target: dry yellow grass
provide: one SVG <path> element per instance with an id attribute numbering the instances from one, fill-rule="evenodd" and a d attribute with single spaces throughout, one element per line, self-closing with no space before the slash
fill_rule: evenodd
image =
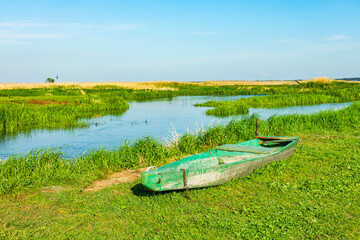
<path id="1" fill-rule="evenodd" d="M 281 81 L 277 80 L 255 81 L 234 81 L 215 81 L 193 82 L 186 82 L 164 81 L 140 82 L 85 82 L 81 83 L 71 82 L 49 83 L 0 83 L 0 90 L 7 89 L 15 89 L 20 88 L 24 89 L 39 88 L 51 88 L 60 86 L 70 88 L 85 88 L 83 89 L 93 88 L 99 86 L 114 86 L 118 87 L 138 90 L 139 89 L 145 89 L 168 90 L 177 90 L 168 86 L 168 85 L 174 83 L 186 85 L 214 86 L 229 85 L 243 85 L 252 86 L 256 85 L 260 86 L 271 85 L 288 85 L 297 84 L 297 81 Z M 335 80 L 324 77 L 320 77 L 312 79 L 306 80 L 301 80 L 301 82 L 315 81 L 320 82 L 325 82 L 327 83 Z M 341 81 L 340 79 L 335 81 Z"/>
<path id="2" fill-rule="evenodd" d="M 329 79 L 328 77 L 319 77 L 315 78 L 308 81 L 312 81 L 314 82 L 326 84 L 326 83 L 330 83 L 336 80 L 332 79 Z"/>
<path id="3" fill-rule="evenodd" d="M 60 86 L 70 88 L 85 88 L 83 89 L 93 88 L 99 86 L 115 86 L 124 88 L 135 89 L 148 89 L 171 90 L 175 90 L 172 88 L 162 86 L 165 82 L 161 81 L 157 82 L 87 82 L 79 83 L 71 82 L 49 83 L 0 83 L 0 89 L 15 89 L 20 88 L 24 89 L 39 88 L 52 88 Z"/>
<path id="4" fill-rule="evenodd" d="M 207 81 L 199 83 L 199 84 L 207 86 L 229 85 L 262 85 L 260 86 L 269 85 L 289 85 L 294 84 L 295 81 L 291 81 L 273 80 L 255 81 L 238 81 L 232 80 L 234 81 Z"/>
<path id="5" fill-rule="evenodd" d="M 25 89 L 36 88 L 51 88 L 60 86 L 65 87 L 71 88 L 75 87 L 80 88 L 93 88 L 99 86 L 115 86 L 124 88 L 135 89 L 146 89 L 169 90 L 176 90 L 166 85 L 173 83 L 183 84 L 185 85 L 192 84 L 206 86 L 234 85 L 275 85 L 290 84 L 294 84 L 294 81 L 216 81 L 194 82 L 186 82 L 164 81 L 154 81 L 150 82 L 89 82 L 77 83 L 73 82 L 47 83 L 0 83 L 0 89 L 14 89 L 21 88 Z"/>

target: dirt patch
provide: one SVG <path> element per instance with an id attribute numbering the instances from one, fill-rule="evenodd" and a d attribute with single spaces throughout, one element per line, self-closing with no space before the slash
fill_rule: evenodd
<path id="1" fill-rule="evenodd" d="M 66 104 L 69 102 L 64 101 L 60 101 L 44 100 L 25 100 L 24 102 L 26 103 L 40 105 L 45 105 L 54 104 L 58 105 L 62 104 Z"/>
<path id="2" fill-rule="evenodd" d="M 45 187 L 41 189 L 41 192 L 56 193 L 60 192 L 60 191 L 64 189 L 60 186 L 51 186 L 49 187 Z"/>
<path id="3" fill-rule="evenodd" d="M 147 169 L 145 168 L 141 168 L 143 169 L 135 170 L 125 170 L 120 172 L 116 172 L 109 175 L 107 179 L 99 180 L 94 181 L 90 186 L 86 187 L 84 191 L 86 192 L 97 191 L 107 187 L 115 185 L 121 183 L 132 182 L 141 177 L 141 173 L 145 171 Z"/>

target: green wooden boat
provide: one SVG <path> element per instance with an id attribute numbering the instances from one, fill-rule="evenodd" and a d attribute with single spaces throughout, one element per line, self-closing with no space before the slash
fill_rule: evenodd
<path id="1" fill-rule="evenodd" d="M 216 147 L 215 149 L 202 153 L 193 155 L 180 160 L 158 168 L 154 166 L 148 168 L 141 176 L 142 183 L 145 187 L 154 191 L 158 191 L 179 190 L 189 188 L 199 188 L 213 186 L 223 184 L 230 181 L 235 178 L 246 176 L 254 170 L 274 161 L 286 159 L 292 155 L 300 139 L 297 137 L 281 137 L 257 136 L 255 139 L 235 144 L 228 144 Z"/>

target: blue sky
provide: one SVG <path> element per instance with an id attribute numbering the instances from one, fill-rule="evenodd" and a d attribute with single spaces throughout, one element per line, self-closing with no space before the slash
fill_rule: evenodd
<path id="1" fill-rule="evenodd" d="M 45 78 L 58 76 L 60 82 L 126 81 L 174 80 L 178 81 L 300 79 L 327 76 L 332 78 L 360 76 L 360 0 L 355 0 L 319 0 L 315 1 L 305 0 L 298 1 L 260 0 L 214 1 L 210 0 L 174 1 L 166 0 L 94 1 L 71 1 L 67 0 L 57 1 L 0 1 L 0 82 L 44 82 Z"/>

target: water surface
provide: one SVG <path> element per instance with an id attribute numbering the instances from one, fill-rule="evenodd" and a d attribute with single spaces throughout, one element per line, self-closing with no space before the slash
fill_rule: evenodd
<path id="1" fill-rule="evenodd" d="M 212 100 L 226 100 L 250 97 L 251 96 L 182 96 L 169 99 L 155 100 L 143 102 L 129 102 L 130 107 L 128 111 L 119 116 L 109 115 L 91 119 L 86 121 L 90 123 L 90 127 L 67 130 L 35 130 L 12 137 L 6 137 L 0 141 L 0 159 L 4 159 L 13 154 L 24 154 L 33 149 L 45 148 L 60 149 L 66 157 L 71 157 L 80 155 L 94 149 L 102 147 L 110 149 L 120 145 L 126 140 L 132 140 L 140 138 L 144 136 L 151 136 L 163 139 L 171 136 L 175 129 L 178 134 L 183 134 L 188 130 L 193 131 L 197 129 L 206 127 L 210 124 L 225 123 L 234 118 L 238 118 L 242 116 L 219 118 L 205 115 L 206 107 L 194 107 L 193 105 L 197 103 L 201 103 Z M 260 117 L 265 119 L 275 114 L 281 115 L 286 114 L 301 113 L 305 114 L 335 108 L 342 108 L 350 105 L 351 103 L 336 103 L 332 104 L 324 104 L 308 106 L 299 106 L 274 109 L 262 108 L 250 108 L 250 114 L 257 113 Z"/>

